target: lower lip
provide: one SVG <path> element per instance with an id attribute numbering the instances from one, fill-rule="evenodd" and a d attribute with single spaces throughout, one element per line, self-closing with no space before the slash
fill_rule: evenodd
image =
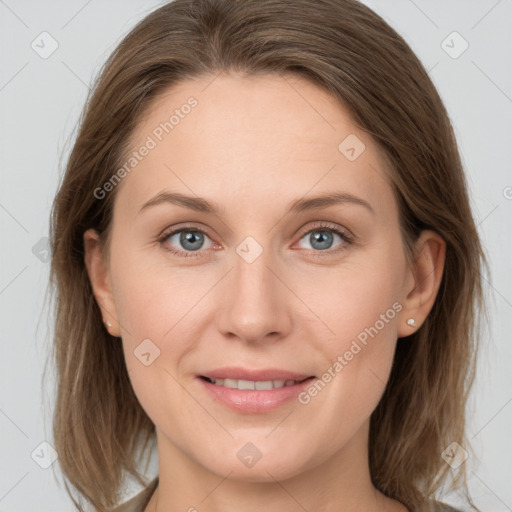
<path id="1" fill-rule="evenodd" d="M 311 378 L 296 384 L 280 388 L 269 390 L 241 390 L 234 388 L 229 388 L 213 384 L 199 377 L 200 383 L 204 388 L 215 400 L 236 411 L 244 413 L 261 413 L 273 410 L 283 405 L 293 399 L 315 379 Z"/>

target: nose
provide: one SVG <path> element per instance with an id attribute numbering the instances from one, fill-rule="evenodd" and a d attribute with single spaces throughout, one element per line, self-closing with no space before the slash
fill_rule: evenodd
<path id="1" fill-rule="evenodd" d="M 284 283 L 287 279 L 272 260 L 269 251 L 265 251 L 254 261 L 250 263 L 246 261 L 235 252 L 234 257 L 234 267 L 224 281 L 219 302 L 220 306 L 217 316 L 217 325 L 220 332 L 227 337 L 237 338 L 251 344 L 283 338 L 289 334 L 292 325 L 290 305 L 292 301 L 291 293 Z"/>

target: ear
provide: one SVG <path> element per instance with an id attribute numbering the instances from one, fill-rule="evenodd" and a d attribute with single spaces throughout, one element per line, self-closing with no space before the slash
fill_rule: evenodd
<path id="1" fill-rule="evenodd" d="M 104 323 L 109 322 L 111 326 L 105 325 L 105 327 L 112 336 L 120 337 L 120 331 L 115 303 L 111 285 L 109 271 L 105 256 L 102 251 L 102 246 L 100 238 L 97 232 L 93 229 L 89 229 L 83 235 L 85 254 L 84 260 L 96 301 L 102 313 Z"/>
<path id="2" fill-rule="evenodd" d="M 398 337 L 407 337 L 419 329 L 433 307 L 442 279 L 445 261 L 446 243 L 441 236 L 431 230 L 423 231 L 415 244 L 414 251 L 415 256 L 413 265 L 408 269 L 405 288 L 406 297 L 402 304 L 403 308 L 400 314 L 400 321 L 398 329 Z M 411 318 L 415 319 L 415 326 L 407 325 L 407 320 Z"/>

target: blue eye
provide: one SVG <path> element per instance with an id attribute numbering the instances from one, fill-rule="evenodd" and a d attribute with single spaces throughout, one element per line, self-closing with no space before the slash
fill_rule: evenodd
<path id="1" fill-rule="evenodd" d="M 340 236 L 340 234 L 333 231 L 335 230 L 319 230 L 318 229 L 309 232 L 302 238 L 306 238 L 308 236 L 307 240 L 312 247 L 309 248 L 322 251 L 331 248 L 334 238 L 334 234 Z"/>
<path id="2" fill-rule="evenodd" d="M 199 250 L 203 248 L 205 237 L 210 237 L 203 231 L 195 227 L 193 228 L 183 228 L 166 233 L 160 240 L 165 249 L 174 254 L 185 257 L 191 257 L 200 256 L 200 254 L 196 254 Z M 175 247 L 176 245 L 180 246 L 184 249 L 173 249 L 168 246 Z"/>

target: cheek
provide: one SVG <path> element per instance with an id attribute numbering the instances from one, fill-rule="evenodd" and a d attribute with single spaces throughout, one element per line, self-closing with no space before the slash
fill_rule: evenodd
<path id="1" fill-rule="evenodd" d="M 362 258 L 355 264 L 348 265 L 330 273 L 329 279 L 312 280 L 303 292 L 308 298 L 308 303 L 314 311 L 319 311 L 322 321 L 331 331 L 326 339 L 317 338 L 317 349 L 324 354 L 325 366 L 317 384 L 306 390 L 302 403 L 315 403 L 314 408 L 331 411 L 333 424 L 350 415 L 354 428 L 374 410 L 385 388 L 391 368 L 397 339 L 398 317 L 402 308 L 400 291 L 404 260 L 397 254 L 386 255 L 381 252 L 378 258 Z"/>
<path id="2" fill-rule="evenodd" d="M 171 269 L 163 256 L 159 264 L 152 264 L 152 258 L 139 254 L 134 251 L 134 255 L 122 259 L 118 258 L 119 263 L 114 267 L 113 276 L 116 286 L 116 310 L 119 320 L 125 331 L 123 335 L 134 342 L 140 339 L 153 337 L 157 340 L 162 340 L 182 318 L 186 318 L 188 312 L 197 305 L 210 286 L 210 282 L 214 276 L 209 276 L 205 273 L 198 270 L 186 269 Z"/>
<path id="3" fill-rule="evenodd" d="M 132 386 L 139 402 L 153 422 L 158 425 L 169 421 L 181 426 L 179 419 L 186 416 L 186 406 L 178 381 L 181 377 L 178 373 L 179 362 L 191 348 L 190 339 L 182 335 L 188 324 L 189 318 L 187 314 L 199 293 L 182 286 L 180 282 L 170 284 L 168 279 L 164 279 L 161 274 L 153 269 L 139 266 L 136 271 L 130 270 L 131 263 L 127 260 L 118 270 L 116 279 L 119 284 L 117 291 L 116 306 L 119 320 L 122 326 L 122 341 L 126 364 Z"/>
<path id="4" fill-rule="evenodd" d="M 378 339 L 385 338 L 396 340 L 396 331 L 397 314 L 401 307 L 400 300 L 402 300 L 403 261 L 399 254 L 389 254 L 383 252 L 362 256 L 349 261 L 337 268 L 333 267 L 309 274 L 303 273 L 297 280 L 296 289 L 301 296 L 306 298 L 307 306 L 313 311 L 326 329 L 327 336 L 322 343 L 337 350 L 348 349 L 351 341 L 358 338 L 364 343 L 369 330 L 374 333 L 376 328 L 382 336 Z"/>

